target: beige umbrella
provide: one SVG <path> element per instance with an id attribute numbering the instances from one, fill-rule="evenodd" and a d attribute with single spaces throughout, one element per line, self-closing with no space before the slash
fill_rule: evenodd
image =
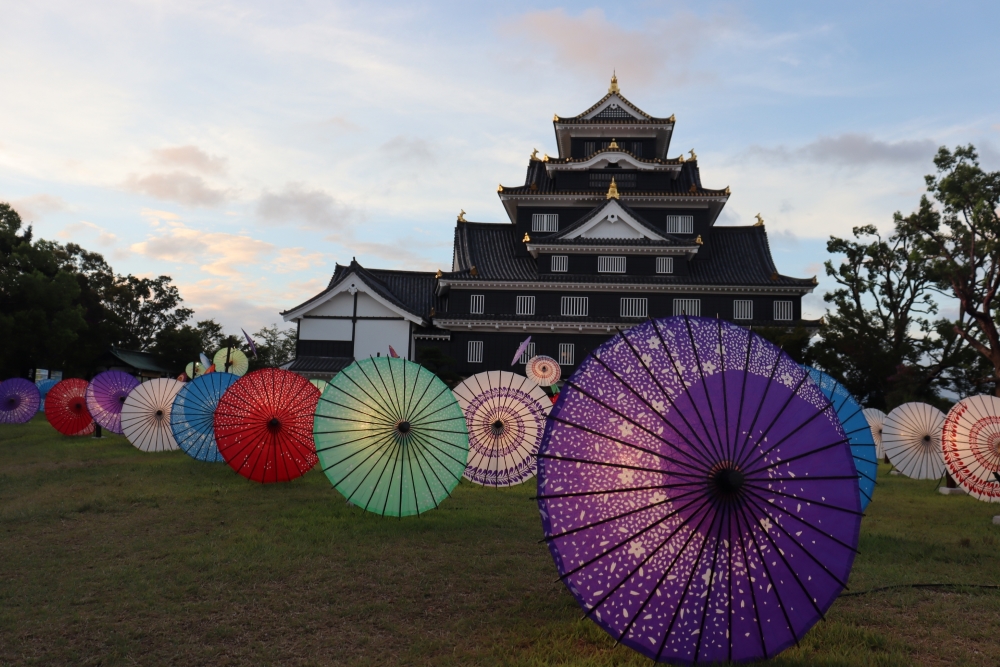
<path id="1" fill-rule="evenodd" d="M 944 413 L 929 404 L 917 402 L 911 402 L 899 406 L 891 411 L 886 419 L 882 434 L 884 451 L 892 464 L 901 474 L 914 479 L 936 479 L 941 477 L 945 469 L 941 446 L 942 430 L 945 419 Z"/>
<path id="2" fill-rule="evenodd" d="M 871 430 L 876 447 L 877 460 L 881 461 L 884 456 L 883 441 L 883 429 L 887 414 L 876 408 L 867 408 L 863 410 L 863 414 L 868 423 Z"/>
<path id="3" fill-rule="evenodd" d="M 970 495 L 986 502 L 1000 502 L 1000 486 L 994 474 L 1000 471 L 1000 398 L 986 395 L 978 395 L 963 399 L 948 412 L 943 429 L 942 450 L 947 470 L 958 485 Z"/>
<path id="4" fill-rule="evenodd" d="M 143 383 L 134 388 L 125 400 L 121 413 L 122 432 L 135 447 L 145 452 L 155 452 L 179 449 L 172 432 L 170 418 L 173 401 L 179 391 L 183 388 L 184 384 L 174 379 L 160 378 Z"/>

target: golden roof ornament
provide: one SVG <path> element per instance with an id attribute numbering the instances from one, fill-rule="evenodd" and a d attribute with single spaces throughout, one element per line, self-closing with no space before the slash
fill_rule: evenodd
<path id="1" fill-rule="evenodd" d="M 812 284 L 814 285 L 818 285 L 818 280 L 816 275 L 815 274 L 812 278 Z"/>
<path id="2" fill-rule="evenodd" d="M 725 191 L 724 189 L 724 194 L 728 195 L 732 193 L 731 192 L 729 186 L 726 186 Z"/>
<path id="3" fill-rule="evenodd" d="M 614 140 L 613 138 L 608 147 L 608 149 L 619 149 L 619 147 L 615 139 Z"/>
<path id="4" fill-rule="evenodd" d="M 525 234 L 522 240 L 523 243 L 528 243 L 532 240 L 531 239 L 528 233 L 525 233 Z"/>
<path id="5" fill-rule="evenodd" d="M 697 154 L 696 154 L 694 149 L 692 148 L 689 152 L 691 157 L 690 158 L 691 161 L 697 161 Z"/>
<path id="6" fill-rule="evenodd" d="M 560 119 L 560 117 L 556 114 L 554 114 L 553 118 L 553 122 L 558 122 Z"/>
<path id="7" fill-rule="evenodd" d="M 667 122 L 675 123 L 675 115 L 672 114 L 667 120 L 669 121 Z"/>
<path id="8" fill-rule="evenodd" d="M 550 158 L 549 157 L 546 152 L 546 154 L 543 155 L 542 161 L 544 162 L 548 162 Z"/>
<path id="9" fill-rule="evenodd" d="M 693 194 L 698 192 L 698 189 L 696 183 L 692 182 L 688 192 Z"/>
<path id="10" fill-rule="evenodd" d="M 613 76 L 608 91 L 609 94 L 616 94 L 620 92 L 616 75 L 616 72 L 613 72 Z"/>
<path id="11" fill-rule="evenodd" d="M 695 244 L 698 245 L 703 245 L 704 243 L 702 239 L 701 235 L 698 235 L 695 240 Z"/>
<path id="12" fill-rule="evenodd" d="M 762 217 L 760 213 L 758 213 L 755 217 L 757 221 L 754 225 L 755 227 L 759 227 L 764 225 L 764 220 Z"/>
<path id="13" fill-rule="evenodd" d="M 531 154 L 529 159 L 533 161 L 537 161 L 539 159 L 537 155 L 539 153 L 538 152 L 537 148 L 533 148 L 533 150 Z"/>
<path id="14" fill-rule="evenodd" d="M 478 271 L 475 265 L 472 265 L 470 269 L 470 274 L 473 276 L 478 276 Z"/>
<path id="15" fill-rule="evenodd" d="M 681 154 L 677 159 L 678 162 L 682 164 L 685 162 L 685 159 L 683 154 Z"/>
<path id="16" fill-rule="evenodd" d="M 464 209 L 461 209 L 460 212 L 457 217 L 457 222 L 464 223 L 468 221 L 465 218 L 465 213 Z"/>
<path id="17" fill-rule="evenodd" d="M 443 274 L 442 270 L 438 269 L 435 275 L 436 280 L 441 278 Z"/>
<path id="18" fill-rule="evenodd" d="M 503 192 L 504 189 L 501 183 L 498 186 L 497 192 Z"/>
<path id="19" fill-rule="evenodd" d="M 619 194 L 617 186 L 614 178 L 612 178 L 606 197 L 608 199 L 612 199 L 619 200 Z"/>
<path id="20" fill-rule="evenodd" d="M 436 316 L 436 309 L 433 307 L 432 306 L 429 315 L 432 318 Z"/>
<path id="21" fill-rule="evenodd" d="M 779 275 L 775 270 L 771 275 L 770 278 L 773 281 L 778 281 Z"/>

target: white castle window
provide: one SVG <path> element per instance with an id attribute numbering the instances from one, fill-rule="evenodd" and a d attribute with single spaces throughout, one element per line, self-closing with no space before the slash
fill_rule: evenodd
<path id="1" fill-rule="evenodd" d="M 774 320 L 779 321 L 791 321 L 793 318 L 793 301 L 774 301 Z"/>
<path id="2" fill-rule="evenodd" d="M 584 317 L 588 315 L 588 297 L 567 297 L 565 296 L 561 298 L 561 316 L 580 316 Z"/>
<path id="3" fill-rule="evenodd" d="M 733 305 L 733 319 L 740 320 L 753 320 L 753 300 L 734 300 Z"/>
<path id="4" fill-rule="evenodd" d="M 550 259 L 550 268 L 551 272 L 568 272 L 568 256 L 559 256 L 553 255 Z"/>
<path id="5" fill-rule="evenodd" d="M 620 306 L 620 316 L 632 318 L 646 318 L 648 311 L 648 298 L 632 298 L 626 297 L 621 299 Z"/>
<path id="6" fill-rule="evenodd" d="M 530 342 L 526 347 L 524 352 L 522 352 L 521 356 L 517 362 L 521 364 L 526 364 L 532 357 L 536 356 L 536 346 L 535 342 Z"/>
<path id="7" fill-rule="evenodd" d="M 535 315 L 535 296 L 517 296 L 516 305 L 516 315 Z"/>
<path id="8" fill-rule="evenodd" d="M 483 359 L 483 348 L 484 344 L 483 341 L 468 341 L 468 354 L 467 359 L 468 363 L 482 363 Z"/>
<path id="9" fill-rule="evenodd" d="M 656 274 L 672 274 L 674 271 L 674 257 L 656 257 Z"/>
<path id="10" fill-rule="evenodd" d="M 470 314 L 484 314 L 484 295 L 480 294 L 474 294 L 470 296 Z"/>
<path id="11" fill-rule="evenodd" d="M 673 306 L 673 315 L 677 316 L 681 315 L 696 316 L 700 316 L 700 299 L 674 299 Z"/>
<path id="12" fill-rule="evenodd" d="M 598 256 L 598 273 L 625 273 L 626 269 L 626 257 L 622 256 Z"/>
<path id="13" fill-rule="evenodd" d="M 558 345 L 558 363 L 562 366 L 572 366 L 575 362 L 575 344 L 563 344 Z"/>
<path id="14" fill-rule="evenodd" d="M 558 231 L 558 214 L 532 214 L 532 231 L 539 232 L 554 232 Z"/>
<path id="15" fill-rule="evenodd" d="M 693 234 L 693 216 L 689 215 L 666 215 L 666 232 L 672 234 Z"/>

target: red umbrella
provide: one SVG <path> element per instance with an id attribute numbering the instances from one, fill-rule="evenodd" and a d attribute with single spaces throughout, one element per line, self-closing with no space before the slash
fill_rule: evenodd
<path id="1" fill-rule="evenodd" d="M 310 382 L 295 373 L 275 368 L 265 368 L 246 374 L 225 391 L 216 408 L 214 423 L 215 436 L 221 455 L 232 468 L 248 479 L 263 483 L 287 481 L 301 476 L 316 464 L 317 458 L 313 436 L 313 420 L 320 393 Z"/>
<path id="2" fill-rule="evenodd" d="M 46 397 L 45 414 L 49 422 L 56 430 L 65 435 L 87 435 L 94 432 L 95 428 L 94 421 L 87 407 L 86 400 L 87 381 L 80 379 L 67 379 L 59 382 L 50 390 Z"/>

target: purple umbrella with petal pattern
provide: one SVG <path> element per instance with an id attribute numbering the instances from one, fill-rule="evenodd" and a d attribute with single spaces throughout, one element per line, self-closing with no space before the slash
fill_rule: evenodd
<path id="1" fill-rule="evenodd" d="M 41 399 L 38 388 L 34 383 L 22 378 L 12 378 L 0 383 L 0 423 L 18 424 L 27 422 L 37 413 Z"/>
<path id="2" fill-rule="evenodd" d="M 550 416 L 538 457 L 539 506 L 546 538 L 561 577 L 590 618 L 620 642 L 657 661 L 685 664 L 721 661 L 748 661 L 769 658 L 795 643 L 818 621 L 844 588 L 856 553 L 861 517 L 857 475 L 849 444 L 830 401 L 789 356 L 746 329 L 708 318 L 674 317 L 647 322 L 616 336 L 593 352 L 566 383 Z"/>
<path id="3" fill-rule="evenodd" d="M 122 371 L 110 370 L 101 373 L 94 377 L 87 388 L 86 399 L 87 406 L 96 423 L 108 431 L 118 434 L 122 434 L 121 419 L 121 411 L 127 397 L 132 390 L 140 384 L 136 378 Z"/>

